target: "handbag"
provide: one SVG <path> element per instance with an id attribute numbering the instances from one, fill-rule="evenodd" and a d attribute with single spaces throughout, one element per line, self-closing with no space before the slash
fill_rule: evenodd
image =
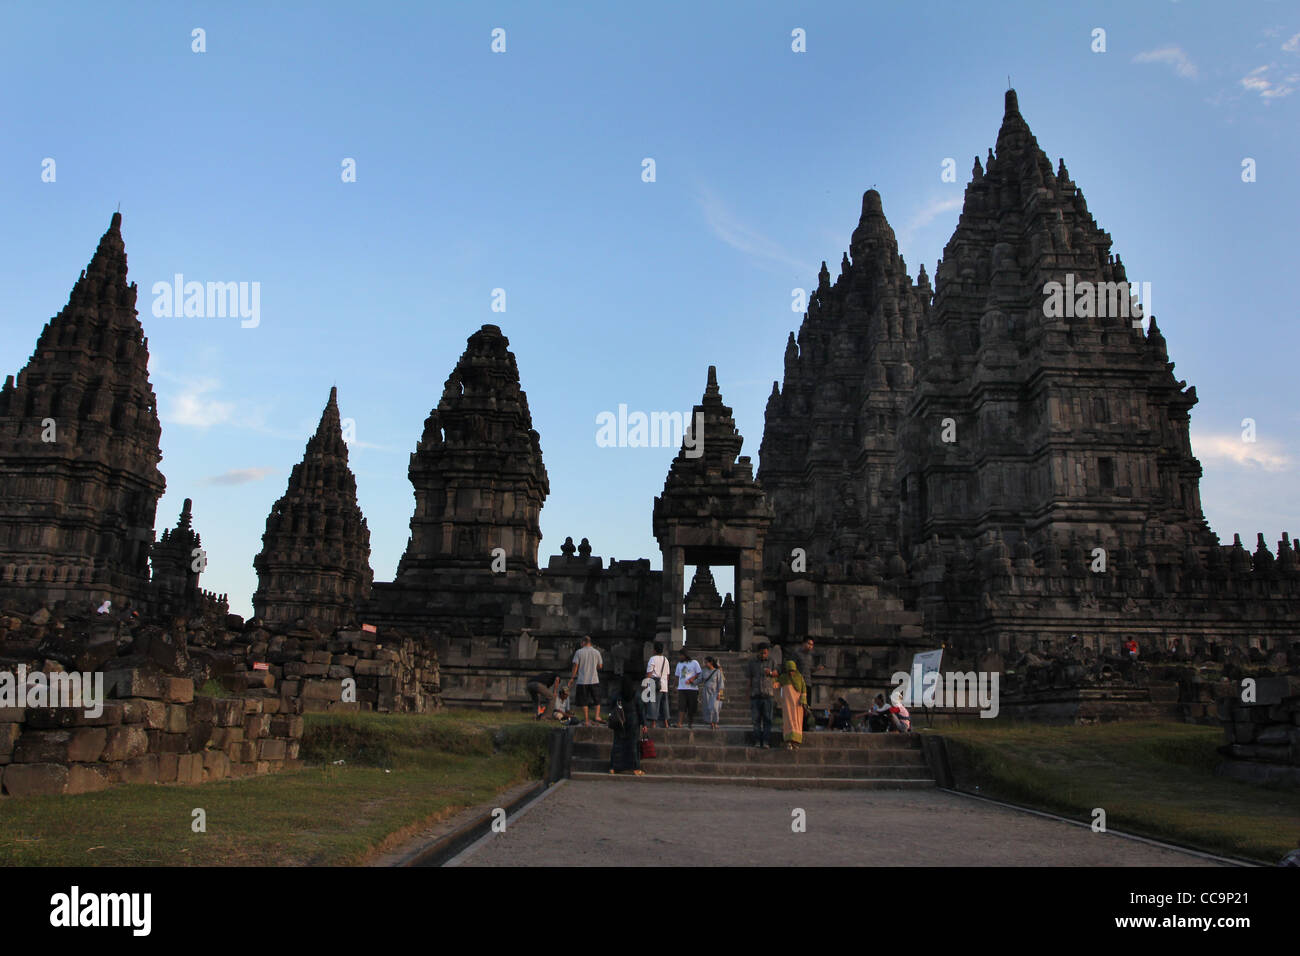
<path id="1" fill-rule="evenodd" d="M 650 737 L 647 736 L 640 739 L 639 743 L 640 749 L 640 755 L 642 759 L 648 759 L 657 757 L 657 751 L 654 742 Z"/>

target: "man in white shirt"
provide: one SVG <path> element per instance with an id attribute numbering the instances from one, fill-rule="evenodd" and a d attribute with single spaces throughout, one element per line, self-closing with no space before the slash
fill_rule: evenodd
<path id="1" fill-rule="evenodd" d="M 699 692 L 695 685 L 702 669 L 687 649 L 681 649 L 681 660 L 675 669 L 678 683 L 679 711 L 678 728 L 682 727 L 683 716 L 687 721 L 688 728 L 693 729 L 693 722 L 697 711 Z"/>
<path id="2" fill-rule="evenodd" d="M 573 659 L 573 670 L 569 683 L 570 688 L 576 683 L 577 687 L 573 700 L 574 706 L 583 708 L 583 726 L 590 726 L 589 715 L 589 707 L 595 705 L 597 725 L 601 720 L 601 704 L 599 690 L 599 672 L 603 665 L 603 661 L 600 652 L 591 645 L 591 637 L 588 635 L 583 638 L 582 645 L 575 653 Z"/>
<path id="3" fill-rule="evenodd" d="M 654 644 L 655 653 L 648 661 L 646 667 L 646 678 L 654 681 L 654 700 L 645 704 L 647 727 L 654 727 L 656 720 L 662 719 L 664 728 L 669 726 L 670 715 L 669 700 L 669 680 L 671 669 L 669 661 L 665 655 L 663 642 L 657 640 Z"/>

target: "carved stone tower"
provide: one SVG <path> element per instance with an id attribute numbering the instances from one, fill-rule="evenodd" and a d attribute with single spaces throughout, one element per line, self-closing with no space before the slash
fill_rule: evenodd
<path id="1" fill-rule="evenodd" d="M 735 567 L 735 633 L 738 649 L 747 650 L 766 630 L 762 567 L 764 538 L 772 518 L 772 509 L 754 477 L 749 456 L 737 457 L 743 443 L 729 408 L 722 402 L 714 366 L 710 366 L 702 402 L 693 409 L 691 429 L 671 466 L 662 495 L 654 499 L 653 529 L 663 555 L 663 612 L 658 629 L 659 637 L 674 648 L 682 646 L 684 619 L 683 583 L 686 565 L 729 565 Z"/>
<path id="2" fill-rule="evenodd" d="M 31 358 L 17 378 L 7 377 L 0 393 L 0 590 L 25 600 L 142 603 L 149 597 L 149 554 L 153 544 L 156 508 L 166 484 L 159 470 L 161 429 L 147 369 L 148 346 L 135 310 L 137 287 L 127 283 L 127 259 L 121 232 L 121 214 L 115 213 L 90 263 L 77 280 L 64 309 L 44 326 Z"/>
<path id="3" fill-rule="evenodd" d="M 410 458 L 409 474 L 416 500 L 409 541 L 392 583 L 377 586 L 374 615 L 393 624 L 443 626 L 479 634 L 519 633 L 530 613 L 541 538 L 540 511 L 549 492 L 549 483 L 516 360 L 500 327 L 486 324 L 468 338 L 467 347 L 446 382 L 440 401 L 426 421 L 422 438 Z"/>
<path id="4" fill-rule="evenodd" d="M 368 526 L 357 503 L 355 479 L 348 465 L 348 451 L 342 435 L 336 388 L 332 388 L 315 435 L 307 443 L 303 460 L 292 469 L 285 494 L 275 504 L 267 519 L 262 551 L 253 559 L 260 583 L 253 597 L 254 614 L 270 624 L 290 624 L 301 618 L 326 629 L 355 622 L 359 603 L 369 597 L 372 583 Z"/>

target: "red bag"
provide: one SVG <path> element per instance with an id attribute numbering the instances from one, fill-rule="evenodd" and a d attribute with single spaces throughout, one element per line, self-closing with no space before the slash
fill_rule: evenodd
<path id="1" fill-rule="evenodd" d="M 640 755 L 642 759 L 657 758 L 657 751 L 653 740 L 649 737 L 645 737 L 640 740 Z"/>

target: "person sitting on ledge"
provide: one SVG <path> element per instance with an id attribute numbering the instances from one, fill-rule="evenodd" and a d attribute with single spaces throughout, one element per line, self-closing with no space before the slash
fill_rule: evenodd
<path id="1" fill-rule="evenodd" d="M 895 732 L 910 733 L 911 729 L 910 713 L 904 704 L 901 697 L 896 697 L 888 710 L 891 727 L 890 729 Z"/>
<path id="2" fill-rule="evenodd" d="M 874 705 L 867 712 L 866 718 L 867 732 L 874 733 L 887 732 L 890 727 L 890 709 L 883 694 L 876 694 Z"/>
<path id="3" fill-rule="evenodd" d="M 557 693 L 554 705 L 553 718 L 565 722 L 572 720 L 571 705 L 571 701 L 566 689 L 562 688 Z"/>
<path id="4" fill-rule="evenodd" d="M 850 731 L 852 727 L 852 710 L 844 697 L 838 697 L 830 714 L 828 729 L 835 730 Z"/>

